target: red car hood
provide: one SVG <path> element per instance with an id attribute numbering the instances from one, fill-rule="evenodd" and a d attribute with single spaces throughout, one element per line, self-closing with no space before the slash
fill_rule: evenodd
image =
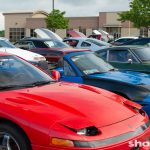
<path id="1" fill-rule="evenodd" d="M 49 119 L 52 123 L 56 122 L 60 122 L 64 124 L 73 128 L 82 128 L 82 127 L 94 125 L 98 127 L 106 126 L 112 124 L 125 120 L 137 114 L 135 112 L 129 109 L 119 102 L 125 99 L 117 95 L 104 90 L 98 89 L 98 88 L 75 84 L 62 82 L 63 83 L 59 83 L 26 89 L 3 92 L 5 97 L 5 101 L 12 106 L 18 106 L 14 109 L 18 114 L 19 112 L 17 109 L 21 108 L 24 111 L 28 111 L 31 116 L 38 116 L 33 118 L 38 121 L 40 116 L 41 122 L 48 122 Z"/>
<path id="2" fill-rule="evenodd" d="M 72 30 L 71 30 L 67 32 L 68 35 L 72 37 L 78 37 L 85 38 L 86 36 L 82 33 L 78 31 Z"/>

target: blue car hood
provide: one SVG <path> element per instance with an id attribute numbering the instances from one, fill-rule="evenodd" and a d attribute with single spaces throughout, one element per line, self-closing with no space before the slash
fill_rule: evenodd
<path id="1" fill-rule="evenodd" d="M 121 82 L 123 82 L 131 84 L 137 85 L 141 84 L 150 85 L 150 75 L 142 73 L 137 72 L 125 71 L 110 71 L 110 72 L 98 74 L 90 75 L 88 75 L 89 77 L 100 78 L 115 80 Z"/>

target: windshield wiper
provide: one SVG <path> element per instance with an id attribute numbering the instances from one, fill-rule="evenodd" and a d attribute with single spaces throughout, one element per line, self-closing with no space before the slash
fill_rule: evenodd
<path id="1" fill-rule="evenodd" d="M 32 87 L 34 86 L 32 85 L 27 85 L 29 84 L 25 85 L 12 85 L 4 86 L 0 86 L 0 90 L 14 89 L 19 88 Z"/>
<path id="2" fill-rule="evenodd" d="M 33 83 L 20 85 L 12 85 L 4 86 L 0 86 L 0 90 L 6 90 L 11 89 L 24 88 L 34 87 L 37 86 L 44 85 L 57 82 L 58 81 L 53 80 L 55 81 L 38 81 Z"/>
<path id="3" fill-rule="evenodd" d="M 55 81 L 40 81 L 34 82 L 29 85 L 33 86 L 37 86 L 44 85 L 57 82 L 58 81 L 53 80 Z"/>
<path id="4" fill-rule="evenodd" d="M 106 72 L 98 72 L 100 71 L 96 72 L 88 74 L 89 75 L 91 75 L 104 73 Z"/>

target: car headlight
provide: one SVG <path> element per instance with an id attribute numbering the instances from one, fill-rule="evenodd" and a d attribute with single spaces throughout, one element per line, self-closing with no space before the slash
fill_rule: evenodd
<path id="1" fill-rule="evenodd" d="M 45 61 L 46 60 L 45 57 L 39 56 L 35 56 L 33 59 L 36 61 Z"/>
<path id="2" fill-rule="evenodd" d="M 90 136 L 94 136 L 99 134 L 100 132 L 95 126 L 91 126 L 91 127 L 84 128 L 76 131 L 77 134 L 79 135 Z"/>

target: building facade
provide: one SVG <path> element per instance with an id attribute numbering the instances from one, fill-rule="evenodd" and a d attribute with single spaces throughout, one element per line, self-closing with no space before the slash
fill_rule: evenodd
<path id="1" fill-rule="evenodd" d="M 68 30 L 72 29 L 77 30 L 84 33 L 87 36 L 91 34 L 94 29 L 102 29 L 106 31 L 112 35 L 114 35 L 118 37 L 123 36 L 139 36 L 141 32 L 140 33 L 140 29 L 134 28 L 132 23 L 127 21 L 128 22 L 121 23 L 118 19 L 118 13 L 120 12 L 100 12 L 98 16 L 88 17 L 68 17 L 69 21 L 69 28 Z M 22 38 L 35 36 L 34 31 L 34 29 L 39 28 L 46 28 L 46 24 L 45 19 L 47 17 L 48 13 L 44 11 L 37 11 L 35 12 L 25 12 L 9 13 L 5 13 L 3 14 L 5 18 L 5 37 L 9 39 L 10 41 L 14 42 Z M 56 30 L 57 35 L 58 33 L 62 38 L 66 37 L 66 30 L 60 29 Z M 144 34 L 148 34 L 148 31 L 143 30 Z"/>

